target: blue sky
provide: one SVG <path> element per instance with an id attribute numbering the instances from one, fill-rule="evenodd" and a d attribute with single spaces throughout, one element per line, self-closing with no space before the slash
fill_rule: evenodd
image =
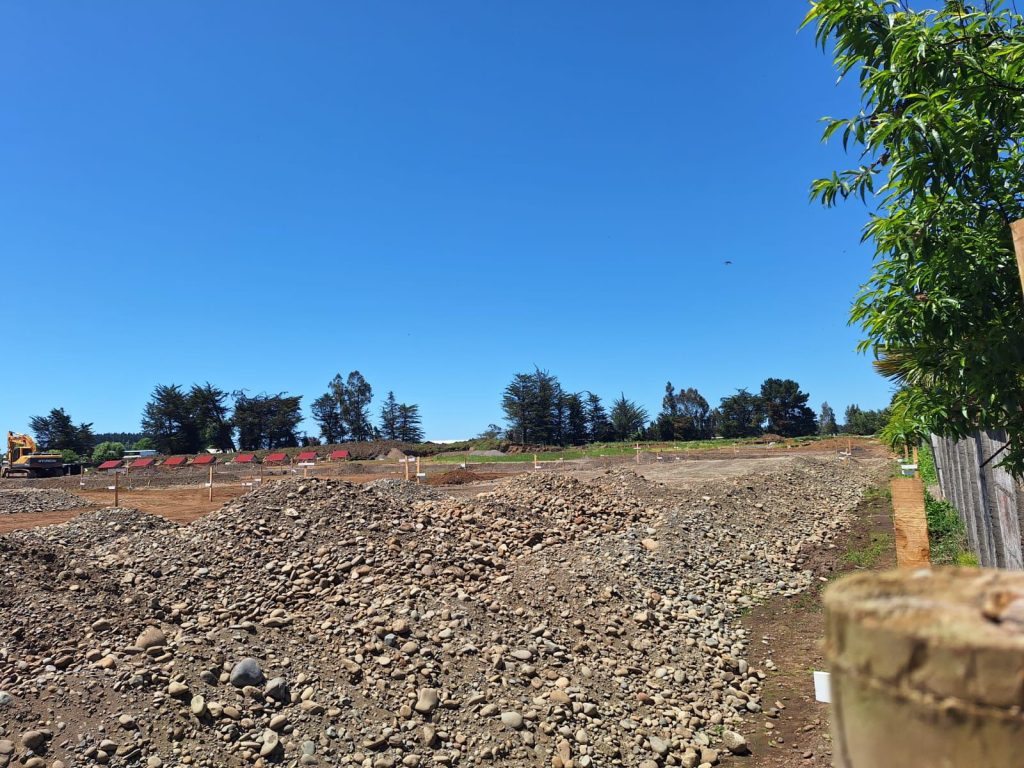
<path id="1" fill-rule="evenodd" d="M 134 430 L 154 384 L 211 382 L 223 388 L 302 394 L 307 408 L 335 373 L 360 369 L 377 394 L 419 404 L 429 439 L 469 437 L 500 417 L 500 393 L 515 372 L 539 366 L 557 374 L 567 390 L 593 390 L 609 400 L 623 392 L 656 413 L 666 381 L 698 388 L 712 402 L 742 386 L 755 390 L 766 376 L 795 377 L 818 405 L 883 407 L 890 388 L 854 350 L 860 332 L 846 324 L 851 298 L 870 271 L 871 253 L 858 240 L 867 212 L 858 202 L 830 212 L 808 202 L 809 181 L 847 162 L 838 146 L 821 145 L 819 117 L 857 110 L 853 84 L 837 86 L 828 58 L 799 27 L 805 4 L 745 1 L 728 4 L 569 2 L 61 2 L 9 0 L 0 7 L 0 300 L 6 320 L 0 382 L 0 429 L 25 429 L 29 416 L 60 406 L 98 431 Z"/>

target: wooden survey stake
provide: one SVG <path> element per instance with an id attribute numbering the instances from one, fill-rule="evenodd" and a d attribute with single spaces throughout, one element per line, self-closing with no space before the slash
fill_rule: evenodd
<path id="1" fill-rule="evenodd" d="M 891 479 L 891 491 L 897 563 L 899 567 L 926 567 L 930 565 L 930 553 L 924 495 L 923 481 L 918 477 L 899 477 Z"/>
<path id="2" fill-rule="evenodd" d="M 208 501 L 211 502 L 213 501 L 213 465 L 211 464 L 209 468 L 209 478 L 208 487 L 209 485 Z"/>
<path id="3" fill-rule="evenodd" d="M 1024 218 L 1011 223 L 1011 229 L 1013 241 L 1022 288 L 1024 292 Z"/>
<path id="4" fill-rule="evenodd" d="M 115 469 L 114 474 L 114 506 L 115 508 L 119 507 L 119 474 Z"/>

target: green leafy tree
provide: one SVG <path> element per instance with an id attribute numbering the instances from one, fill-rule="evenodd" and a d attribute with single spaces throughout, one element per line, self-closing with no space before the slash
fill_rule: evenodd
<path id="1" fill-rule="evenodd" d="M 719 434 L 725 438 L 736 438 L 757 436 L 763 433 L 762 427 L 766 417 L 763 403 L 760 397 L 740 388 L 735 395 L 722 398 L 717 413 L 716 421 Z"/>
<path id="2" fill-rule="evenodd" d="M 873 435 L 878 433 L 887 422 L 889 418 L 889 409 L 879 410 L 863 410 L 855 403 L 846 408 L 844 415 L 844 424 L 841 431 L 845 434 L 864 435 Z"/>
<path id="3" fill-rule="evenodd" d="M 339 389 L 343 392 L 345 384 L 337 374 L 329 385 L 329 391 L 314 400 L 311 406 L 311 411 L 314 421 L 318 424 L 321 436 L 326 444 L 336 444 L 346 441 L 348 434 L 337 393 Z"/>
<path id="4" fill-rule="evenodd" d="M 823 436 L 833 436 L 839 432 L 834 411 L 827 402 L 823 402 L 819 419 L 819 433 Z"/>
<path id="5" fill-rule="evenodd" d="M 809 394 L 801 392 L 797 382 L 790 379 L 767 378 L 762 384 L 760 398 L 767 424 L 767 432 L 787 437 L 811 435 L 817 433 L 817 424 L 814 412 L 807 405 Z"/>
<path id="6" fill-rule="evenodd" d="M 125 447 L 123 443 L 106 441 L 98 444 L 93 450 L 91 458 L 93 462 L 100 463 L 105 461 L 121 459 L 125 451 Z"/>
<path id="7" fill-rule="evenodd" d="M 372 399 L 372 388 L 359 371 L 351 371 L 342 386 L 340 374 L 331 382 L 331 390 L 340 406 L 341 416 L 350 439 L 354 441 L 367 441 L 373 439 L 374 433 L 370 418 L 370 407 Z"/>
<path id="8" fill-rule="evenodd" d="M 641 439 L 643 437 L 647 420 L 647 411 L 634 402 L 625 398 L 624 393 L 620 393 L 620 397 L 613 402 L 610 414 L 610 419 L 615 440 L 621 441 Z"/>
<path id="9" fill-rule="evenodd" d="M 76 425 L 62 407 L 51 410 L 47 416 L 35 416 L 30 419 L 30 428 L 40 448 L 47 450 L 62 451 L 72 451 L 78 454 L 88 455 L 94 444 L 94 437 L 91 424 L 84 423 Z"/>
<path id="10" fill-rule="evenodd" d="M 148 437 L 144 437 L 132 443 L 132 450 L 140 451 L 145 450 L 156 450 L 156 445 L 152 438 Z"/>
<path id="11" fill-rule="evenodd" d="M 827 118 L 824 137 L 841 136 L 845 146 L 858 154 L 857 166 L 814 182 L 811 194 L 829 206 L 852 196 L 872 203 L 864 235 L 875 247 L 875 270 L 856 299 L 850 318 L 866 332 L 859 349 L 873 353 L 881 372 L 917 392 L 913 402 L 930 430 L 956 438 L 979 427 L 1006 428 L 1011 440 L 1003 462 L 1018 475 L 1024 473 L 1024 314 L 1010 228 L 1011 222 L 1024 217 L 1024 140 L 1024 20 L 1012 3 L 947 0 L 936 10 L 912 10 L 907 2 L 888 0 L 821 0 L 813 4 L 805 23 L 816 26 L 815 39 L 824 48 L 832 45 L 834 65 L 842 77 L 854 71 L 859 78 L 860 104 L 853 117 Z"/>

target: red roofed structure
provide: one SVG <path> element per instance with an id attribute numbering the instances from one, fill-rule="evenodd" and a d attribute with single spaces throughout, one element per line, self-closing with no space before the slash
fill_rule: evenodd
<path id="1" fill-rule="evenodd" d="M 124 463 L 120 460 L 109 460 L 101 463 L 97 468 L 99 470 L 110 470 L 118 468 Z"/>
<path id="2" fill-rule="evenodd" d="M 136 469 L 152 467 L 156 463 L 156 459 L 151 457 L 144 458 L 137 458 L 129 464 L 129 468 L 134 468 Z"/>
<path id="3" fill-rule="evenodd" d="M 330 456 L 331 461 L 350 458 L 350 451 L 343 449 L 333 451 Z"/>
<path id="4" fill-rule="evenodd" d="M 298 457 L 298 461 L 303 462 L 314 462 L 318 459 L 317 452 L 314 450 L 310 451 L 304 451 L 299 453 Z"/>
<path id="5" fill-rule="evenodd" d="M 243 464 L 252 463 L 256 463 L 256 459 L 255 454 L 249 453 L 243 453 L 235 456 L 232 463 Z"/>
<path id="6" fill-rule="evenodd" d="M 207 466 L 215 463 L 217 456 L 210 454 L 201 454 L 193 459 L 191 463 L 195 465 Z"/>
<path id="7" fill-rule="evenodd" d="M 264 458 L 264 464 L 279 464 L 287 461 L 287 455 L 283 452 L 279 452 L 275 453 L 271 453 Z"/>
<path id="8" fill-rule="evenodd" d="M 188 460 L 188 456 L 176 456 L 166 459 L 161 466 L 170 467 L 180 467 L 185 465 Z"/>

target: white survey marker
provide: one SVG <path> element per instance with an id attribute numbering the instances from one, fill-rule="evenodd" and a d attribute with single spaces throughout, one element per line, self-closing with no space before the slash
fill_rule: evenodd
<path id="1" fill-rule="evenodd" d="M 819 671 L 813 671 L 813 677 L 815 693 L 815 697 L 817 701 L 825 703 L 832 703 L 831 692 L 830 673 Z"/>

